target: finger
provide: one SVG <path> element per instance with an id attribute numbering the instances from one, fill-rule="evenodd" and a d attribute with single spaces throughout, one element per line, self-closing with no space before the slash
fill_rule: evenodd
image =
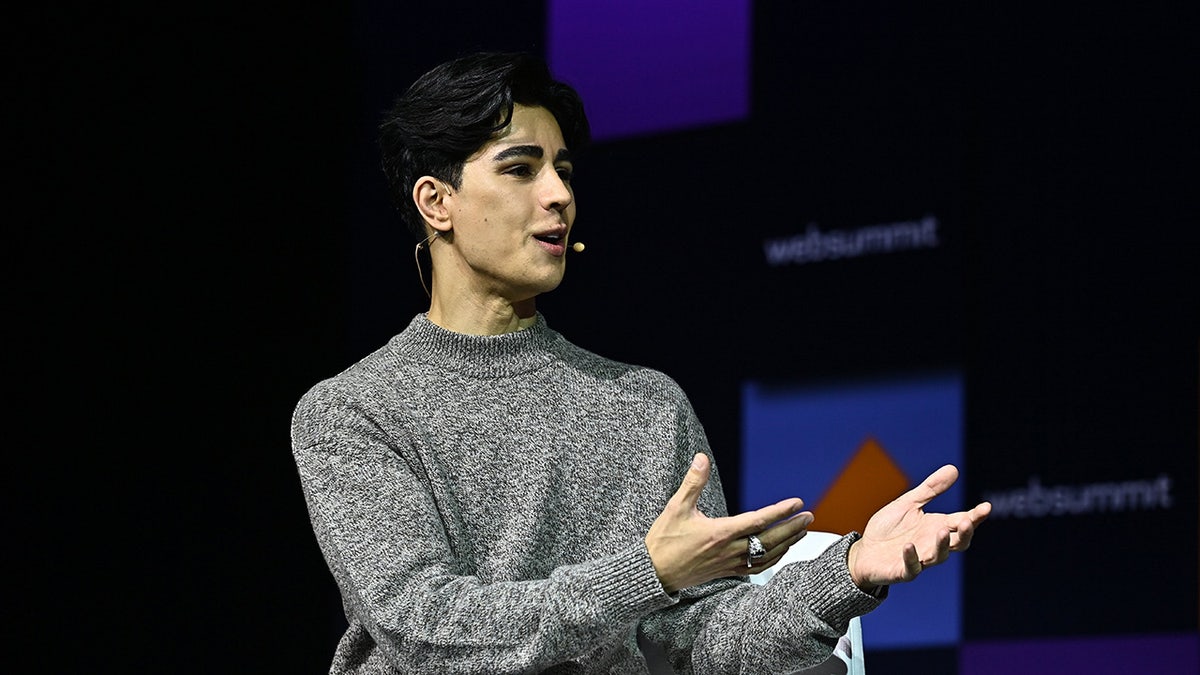
<path id="1" fill-rule="evenodd" d="M 948 515 L 946 519 L 955 523 L 950 529 L 950 551 L 964 551 L 971 547 L 971 539 L 980 523 L 987 519 L 991 512 L 991 504 L 987 502 L 982 502 L 972 509 Z"/>
<path id="2" fill-rule="evenodd" d="M 991 504 L 987 502 L 983 502 L 968 511 L 962 511 L 947 515 L 947 517 L 959 523 L 963 518 L 969 519 L 972 523 L 975 526 L 987 519 L 991 511 Z"/>
<path id="3" fill-rule="evenodd" d="M 699 497 L 708 481 L 710 474 L 710 465 L 707 455 L 698 452 L 694 457 L 692 463 L 679 488 L 672 498 L 678 505 L 688 509 L 696 507 Z"/>
<path id="4" fill-rule="evenodd" d="M 807 532 L 807 528 L 812 524 L 814 518 L 812 512 L 804 511 L 776 523 L 758 535 L 763 544 L 769 549 L 782 545 L 793 539 L 797 540 Z"/>
<path id="5" fill-rule="evenodd" d="M 791 536 L 779 544 L 768 548 L 767 554 L 757 561 L 753 561 L 749 572 L 745 571 L 745 555 L 742 556 L 742 560 L 738 561 L 737 567 L 740 571 L 735 574 L 753 574 L 772 567 L 780 561 L 790 548 L 806 536 L 807 531 L 803 530 Z"/>
<path id="6" fill-rule="evenodd" d="M 926 567 L 936 565 L 941 563 L 948 559 L 950 554 L 950 543 L 951 533 L 949 529 L 941 529 L 937 534 L 936 543 L 933 557 L 931 561 L 922 563 Z"/>
<path id="7" fill-rule="evenodd" d="M 959 552 L 967 550 L 970 546 L 974 531 L 974 523 L 968 516 L 964 515 L 958 522 L 956 526 L 952 531 L 950 548 L 952 551 Z"/>
<path id="8" fill-rule="evenodd" d="M 794 534 L 779 544 L 768 550 L 768 557 L 776 561 L 784 556 L 790 549 L 793 546 L 803 539 L 807 534 L 807 530 L 803 530 Z"/>
<path id="9" fill-rule="evenodd" d="M 804 537 L 807 533 L 807 527 L 813 520 L 811 512 L 803 512 L 777 524 L 758 535 L 760 542 L 767 551 L 765 557 L 754 563 L 755 567 L 770 567 L 771 561 L 784 555 L 791 546 Z M 731 559 L 739 557 L 746 558 L 748 551 L 748 536 L 743 536 L 732 540 L 728 548 Z"/>
<path id="10" fill-rule="evenodd" d="M 950 488 L 957 480 L 959 473 L 957 468 L 953 465 L 944 465 L 928 476 L 922 483 L 905 494 L 906 498 L 919 506 L 923 506 Z"/>
<path id="11" fill-rule="evenodd" d="M 910 581 L 916 577 L 924 568 L 920 561 L 915 545 L 910 543 L 905 545 L 902 556 L 905 568 L 905 580 Z"/>
<path id="12" fill-rule="evenodd" d="M 963 514 L 959 521 L 957 529 L 960 541 L 958 550 L 965 550 L 969 547 L 975 531 L 978 526 L 986 519 L 987 513 L 990 509 L 990 503 L 984 510 L 983 515 L 979 515 L 981 507 L 977 507 L 971 511 Z"/>
<path id="13" fill-rule="evenodd" d="M 990 513 L 991 507 L 990 503 L 984 502 L 967 512 L 955 515 L 960 516 L 956 530 L 957 542 L 952 541 L 952 551 L 964 551 L 969 548 L 976 528 L 985 520 Z"/>
<path id="14" fill-rule="evenodd" d="M 803 506 L 803 501 L 798 498 L 789 498 L 765 507 L 726 518 L 724 524 L 733 538 L 747 536 L 751 534 L 759 534 L 767 530 L 774 524 L 789 518 L 799 513 Z"/>

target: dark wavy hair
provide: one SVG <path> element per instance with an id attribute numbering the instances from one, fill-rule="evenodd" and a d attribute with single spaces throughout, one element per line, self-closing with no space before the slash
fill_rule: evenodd
<path id="1" fill-rule="evenodd" d="M 464 162 L 510 123 L 515 104 L 544 107 L 556 118 L 568 147 L 575 157 L 590 141 L 590 130 L 580 97 L 573 88 L 552 78 L 545 63 L 537 57 L 524 53 L 482 52 L 464 56 L 436 66 L 413 83 L 385 115 L 380 127 L 382 167 L 388 181 L 390 195 L 402 218 L 419 240 L 426 237 L 424 223 L 410 193 L 417 178 L 427 174 L 460 189 Z"/>

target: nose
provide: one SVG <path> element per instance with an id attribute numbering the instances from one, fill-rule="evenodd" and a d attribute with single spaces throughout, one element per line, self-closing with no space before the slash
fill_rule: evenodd
<path id="1" fill-rule="evenodd" d="M 547 172 L 548 176 L 542 191 L 542 199 L 544 208 L 560 212 L 564 211 L 573 201 L 573 193 L 569 184 L 556 172 Z"/>

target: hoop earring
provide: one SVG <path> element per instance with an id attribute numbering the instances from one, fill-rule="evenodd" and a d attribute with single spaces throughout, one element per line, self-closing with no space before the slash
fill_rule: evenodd
<path id="1" fill-rule="evenodd" d="M 414 258 L 421 283 L 428 297 L 431 297 L 431 292 L 424 279 L 419 257 L 419 253 L 422 248 L 429 248 L 433 240 L 439 237 L 439 232 L 436 231 L 425 239 L 417 244 L 414 250 Z"/>

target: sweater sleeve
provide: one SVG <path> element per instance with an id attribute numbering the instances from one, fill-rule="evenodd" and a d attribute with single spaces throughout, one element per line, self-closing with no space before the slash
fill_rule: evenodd
<path id="1" fill-rule="evenodd" d="M 678 604 L 647 617 L 639 626 L 644 639 L 662 646 L 677 673 L 732 674 L 788 673 L 817 664 L 827 659 L 855 616 L 862 616 L 880 605 L 880 600 L 859 590 L 851 580 L 847 564 L 848 549 L 858 534 L 845 536 L 814 560 L 791 564 L 777 573 L 766 585 L 752 585 L 744 578 L 722 579 L 681 591 Z M 679 424 L 679 461 L 689 460 L 696 451 L 712 454 L 702 428 L 689 404 L 684 403 Z M 711 479 L 700 500 L 700 509 L 711 517 L 728 515 L 716 464 Z"/>
<path id="2" fill-rule="evenodd" d="M 867 613 L 879 605 L 881 601 L 858 590 L 850 580 L 844 557 L 854 536 L 846 536 L 815 560 L 790 564 L 763 587 L 732 579 L 718 580 L 682 593 L 679 604 L 646 618 L 640 627 L 646 639 L 662 645 L 678 673 L 747 674 L 789 673 L 827 660 L 852 618 Z"/>
<path id="3" fill-rule="evenodd" d="M 405 673 L 531 672 L 609 650 L 627 640 L 640 617 L 676 602 L 662 591 L 643 543 L 585 562 L 556 568 L 547 578 L 485 584 L 455 558 L 433 496 L 416 467 L 392 446 L 400 441 L 380 429 L 368 404 L 319 385 L 302 399 L 293 417 L 293 450 L 314 531 L 327 562 L 341 590 L 352 632 L 370 634 L 364 645 L 340 645 L 337 659 L 346 664 L 386 664 Z"/>

